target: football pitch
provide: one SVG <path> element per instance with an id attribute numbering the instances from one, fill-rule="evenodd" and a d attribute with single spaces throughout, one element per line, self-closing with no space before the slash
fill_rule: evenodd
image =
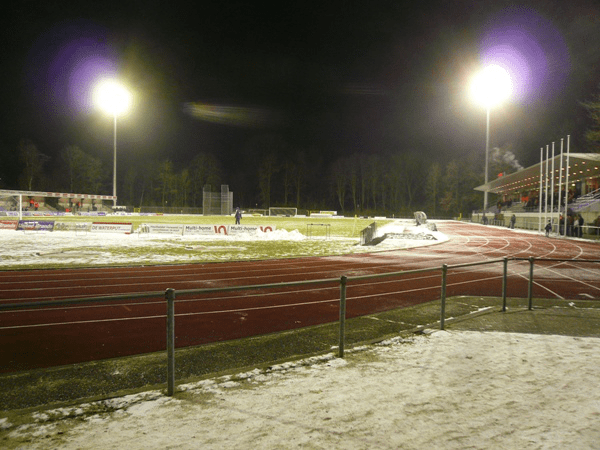
<path id="1" fill-rule="evenodd" d="M 244 233 L 233 236 L 215 235 L 157 234 L 139 232 L 144 224 L 234 225 L 235 219 L 229 216 L 167 215 L 112 215 L 103 217 L 83 216 L 66 216 L 55 219 L 59 223 L 72 222 L 81 223 L 86 222 L 123 223 L 132 224 L 133 233 L 99 233 L 72 231 L 26 231 L 0 230 L 0 243 L 4 250 L 0 256 L 0 270 L 140 265 L 197 263 L 288 258 L 311 256 L 326 256 L 373 251 L 373 247 L 359 246 L 360 231 L 376 220 L 378 228 L 390 223 L 395 219 L 336 218 L 330 217 L 279 217 L 243 216 L 241 224 L 248 226 L 272 226 L 274 231 L 266 233 Z M 408 226 L 414 224 L 414 220 L 406 219 L 402 223 Z M 53 220 L 45 216 L 39 220 Z"/>

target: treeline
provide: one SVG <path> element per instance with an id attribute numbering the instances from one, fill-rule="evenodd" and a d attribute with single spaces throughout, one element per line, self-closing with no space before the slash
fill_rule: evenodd
<path id="1" fill-rule="evenodd" d="M 120 204 L 131 206 L 201 207 L 203 187 L 210 184 L 216 192 L 222 184 L 228 184 L 234 193 L 234 203 L 245 209 L 278 206 L 292 206 L 300 209 L 321 210 L 336 210 L 343 214 L 378 215 L 408 215 L 417 210 L 425 210 L 430 216 L 445 217 L 466 214 L 481 206 L 482 195 L 472 189 L 482 183 L 483 167 L 479 158 L 469 161 L 434 161 L 418 152 L 395 152 L 391 154 L 354 154 L 325 163 L 322 158 L 309 157 L 302 151 L 289 154 L 272 147 L 263 152 L 255 152 L 241 159 L 241 166 L 225 172 L 220 161 L 211 154 L 199 153 L 185 165 L 176 165 L 170 160 L 144 160 L 119 168 L 117 192 Z M 69 145 L 59 153 L 58 160 L 51 164 L 51 159 L 40 152 L 33 141 L 23 139 L 19 144 L 19 158 L 22 169 L 19 179 L 19 189 L 102 194 L 112 194 L 112 165 L 90 155 L 76 145 Z"/>

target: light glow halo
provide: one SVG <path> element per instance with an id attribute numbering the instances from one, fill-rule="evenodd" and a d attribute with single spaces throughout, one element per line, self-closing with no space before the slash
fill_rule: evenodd
<path id="1" fill-rule="evenodd" d="M 131 104 L 131 94 L 123 85 L 116 81 L 111 79 L 99 81 L 94 91 L 94 103 L 98 105 L 101 109 L 110 114 L 116 116 L 124 114 L 129 108 Z"/>
<path id="2" fill-rule="evenodd" d="M 471 84 L 471 98 L 476 102 L 488 108 L 498 105 L 510 97 L 513 91 L 512 80 L 509 74 L 505 69 L 498 65 L 489 65 L 473 77 Z"/>

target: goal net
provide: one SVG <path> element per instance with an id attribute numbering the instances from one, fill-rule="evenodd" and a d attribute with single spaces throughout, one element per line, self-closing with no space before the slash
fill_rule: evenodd
<path id="1" fill-rule="evenodd" d="M 7 194 L 0 191 L 0 216 L 18 215 L 20 204 L 20 199 L 18 195 Z"/>
<path id="2" fill-rule="evenodd" d="M 296 216 L 297 214 L 297 208 L 285 207 L 270 207 L 269 210 L 269 216 L 282 216 L 289 217 Z"/>

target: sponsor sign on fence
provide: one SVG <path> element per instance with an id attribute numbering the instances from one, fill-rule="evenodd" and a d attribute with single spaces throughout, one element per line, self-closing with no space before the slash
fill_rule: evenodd
<path id="1" fill-rule="evenodd" d="M 80 232 L 86 231 L 86 232 L 90 230 L 91 224 L 87 222 L 56 222 L 54 227 L 54 231 L 73 231 Z"/>
<path id="2" fill-rule="evenodd" d="M 272 231 L 277 227 L 273 226 L 257 226 L 235 225 L 228 225 L 228 234 L 234 235 L 247 233 L 248 234 L 255 234 L 258 232 L 268 232 Z"/>
<path id="3" fill-rule="evenodd" d="M 227 234 L 226 226 L 208 225 L 198 225 L 186 224 L 184 226 L 183 235 L 210 235 L 219 234 L 219 230 L 223 234 Z"/>
<path id="4" fill-rule="evenodd" d="M 228 225 L 184 225 L 183 235 L 188 235 L 237 235 L 245 233 L 255 234 L 258 232 L 268 232 L 273 231 L 277 228 L 274 225 L 262 226 Z"/>
<path id="5" fill-rule="evenodd" d="M 17 226 L 17 230 L 30 231 L 53 231 L 55 221 L 48 221 L 26 220 L 20 220 Z"/>
<path id="6" fill-rule="evenodd" d="M 166 234 L 179 235 L 183 234 L 184 225 L 180 224 L 168 224 L 155 223 L 151 224 L 143 224 L 138 228 L 138 232 L 142 233 L 159 234 Z"/>
<path id="7" fill-rule="evenodd" d="M 133 227 L 133 223 L 113 223 L 93 222 L 90 228 L 90 232 L 101 232 L 124 233 L 128 234 L 132 232 Z"/>
<path id="8" fill-rule="evenodd" d="M 18 222 L 13 220 L 11 221 L 5 220 L 7 221 L 0 221 L 0 229 L 7 229 L 16 230 Z"/>

